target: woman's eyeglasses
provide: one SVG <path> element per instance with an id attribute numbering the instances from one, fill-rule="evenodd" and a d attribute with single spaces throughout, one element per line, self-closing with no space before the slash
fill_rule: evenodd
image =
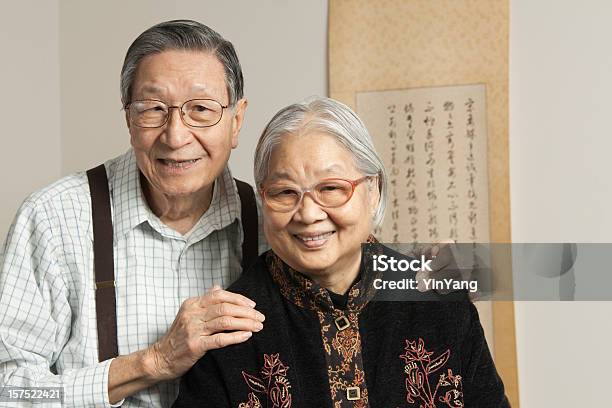
<path id="1" fill-rule="evenodd" d="M 316 184 L 308 188 L 302 188 L 298 186 L 287 184 L 274 184 L 262 189 L 262 196 L 264 201 L 272 211 L 283 212 L 291 212 L 299 206 L 305 194 L 309 193 L 313 200 L 319 205 L 323 207 L 332 208 L 339 207 L 347 203 L 351 198 L 357 185 L 369 179 L 377 177 L 378 176 L 367 176 L 354 180 L 349 180 L 338 178 L 331 178 L 322 180 Z"/>

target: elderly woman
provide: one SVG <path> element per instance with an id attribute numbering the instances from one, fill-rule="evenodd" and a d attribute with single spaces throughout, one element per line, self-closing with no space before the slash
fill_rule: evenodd
<path id="1" fill-rule="evenodd" d="M 370 232 L 382 219 L 386 200 L 385 171 L 364 125 L 349 108 L 331 99 L 319 98 L 286 107 L 278 112 L 264 130 L 255 152 L 255 177 L 263 203 L 264 231 L 271 248 L 229 288 L 254 300 L 267 318 L 263 330 L 244 343 L 208 352 L 183 378 L 175 407 L 396 407 L 508 407 L 502 384 L 493 364 L 475 308 L 463 295 L 459 301 L 416 302 L 392 302 L 372 301 L 375 291 L 373 283 L 379 273 L 372 269 L 372 255 L 384 253 L 402 257 L 381 245 L 361 245 L 367 242 L 376 242 Z"/>

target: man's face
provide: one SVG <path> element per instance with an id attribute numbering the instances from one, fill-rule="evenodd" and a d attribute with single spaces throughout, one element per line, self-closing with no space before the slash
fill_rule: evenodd
<path id="1" fill-rule="evenodd" d="M 148 182 L 151 189 L 168 197 L 196 195 L 210 188 L 227 163 L 231 150 L 237 146 L 238 136 L 246 106 L 246 100 L 237 101 L 234 111 L 231 107 L 223 111 L 222 119 L 215 126 L 204 128 L 196 128 L 185 125 L 181 119 L 179 109 L 170 109 L 170 116 L 166 124 L 159 128 L 140 128 L 127 121 L 138 166 Z M 204 52 L 171 50 L 145 57 L 139 64 L 133 83 L 131 101 L 151 99 L 160 100 L 171 106 L 179 106 L 190 99 L 214 99 L 224 106 L 229 103 L 224 70 L 223 66 L 216 56 Z"/>

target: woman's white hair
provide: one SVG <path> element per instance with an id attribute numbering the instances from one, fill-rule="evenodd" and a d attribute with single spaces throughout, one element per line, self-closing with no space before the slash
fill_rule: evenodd
<path id="1" fill-rule="evenodd" d="M 378 176 L 378 186 L 380 198 L 373 220 L 374 226 L 379 226 L 383 219 L 387 201 L 387 175 L 382 161 L 376 151 L 371 138 L 364 124 L 354 112 L 347 106 L 333 99 L 322 97 L 311 97 L 302 102 L 290 105 L 277 112 L 264 129 L 255 151 L 254 164 L 254 176 L 257 187 L 261 187 L 268 174 L 270 158 L 275 147 L 279 145 L 284 137 L 318 131 L 325 133 L 335 138 L 353 157 L 356 168 L 366 176 Z"/>

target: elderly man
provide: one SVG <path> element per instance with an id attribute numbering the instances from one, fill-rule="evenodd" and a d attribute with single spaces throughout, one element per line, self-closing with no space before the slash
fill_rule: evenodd
<path id="1" fill-rule="evenodd" d="M 154 26 L 140 35 L 128 49 L 121 75 L 121 92 L 132 148 L 125 154 L 105 163 L 112 212 L 111 263 L 115 270 L 113 280 L 95 283 L 94 268 L 102 258 L 91 241 L 104 244 L 104 236 L 93 232 L 89 180 L 84 172 L 69 176 L 30 196 L 19 210 L 2 252 L 0 278 L 0 387 L 61 387 L 65 406 L 108 406 L 126 401 L 123 406 L 169 406 L 178 394 L 175 380 L 188 370 L 207 350 L 246 341 L 254 331 L 261 330 L 264 317 L 249 299 L 220 289 L 230 284 L 240 274 L 244 239 L 242 203 L 255 208 L 255 201 L 243 202 L 227 165 L 231 150 L 236 147 L 247 104 L 243 96 L 242 70 L 232 44 L 204 25 L 191 21 L 172 21 Z M 116 311 L 116 321 L 109 326 L 100 323 Z M 98 348 L 110 341 L 111 349 L 104 357 Z M 18 400 L 7 402 L 8 406 L 20 405 Z M 255 219 L 255 243 L 257 239 L 257 215 Z M 260 250 L 266 249 L 266 243 L 260 240 Z M 107 303 L 116 301 L 116 309 Z"/>
<path id="2" fill-rule="evenodd" d="M 259 234 L 256 204 L 251 187 L 233 179 L 227 165 L 231 150 L 236 147 L 247 104 L 244 94 L 241 68 L 233 46 L 212 29 L 194 21 L 163 22 L 141 33 L 128 50 L 121 73 L 121 94 L 132 147 L 127 153 L 85 173 L 70 175 L 29 197 L 19 210 L 0 257 L 0 387 L 47 388 L 48 404 L 61 388 L 64 406 L 170 406 L 178 393 L 177 379 L 209 350 L 243 342 L 262 329 L 264 318 L 250 299 L 222 290 L 235 280 L 246 265 L 268 246 Z M 19 406 L 25 393 L 10 393 L 9 407 Z"/>

